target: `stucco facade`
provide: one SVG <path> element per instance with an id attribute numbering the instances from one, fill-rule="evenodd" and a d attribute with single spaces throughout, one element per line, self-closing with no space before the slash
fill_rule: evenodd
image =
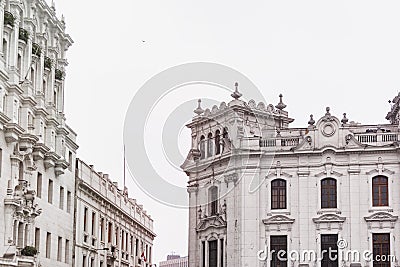
<path id="1" fill-rule="evenodd" d="M 75 228 L 76 234 L 75 241 L 76 245 L 75 256 L 75 266 L 90 267 L 127 267 L 131 266 L 140 267 L 148 267 L 152 266 L 153 248 L 153 241 L 155 237 L 153 230 L 153 221 L 150 216 L 136 200 L 129 197 L 127 188 L 119 189 L 117 184 L 110 179 L 108 175 L 100 172 L 96 172 L 93 167 L 78 159 L 76 169 L 76 213 Z"/>
<path id="2" fill-rule="evenodd" d="M 269 251 L 273 248 L 282 248 L 285 252 L 311 250 L 319 254 L 328 247 L 338 249 L 338 244 L 343 246 L 342 251 L 355 250 L 360 252 L 371 251 L 374 257 L 384 252 L 397 258 L 380 266 L 398 266 L 400 223 L 398 219 L 400 208 L 400 182 L 397 177 L 400 171 L 398 142 L 399 130 L 399 96 L 393 100 L 393 107 L 386 118 L 391 122 L 371 125 L 349 122 L 346 115 L 337 117 L 327 107 L 325 116 L 315 119 L 311 116 L 308 126 L 301 128 L 291 128 L 290 124 L 293 120 L 288 116 L 282 98 L 276 106 L 251 101 L 245 102 L 240 99 L 240 92 L 232 93 L 233 100 L 203 111 L 200 105 L 195 111 L 196 115 L 188 126 L 192 132 L 192 147 L 186 160 L 182 167 L 190 179 L 188 188 L 190 208 L 189 223 L 189 266 L 197 267 L 250 266 L 332 266 L 358 264 L 365 266 L 379 265 L 363 258 L 355 259 L 339 254 L 337 261 L 297 259 L 292 258 L 284 262 L 262 259 L 262 250 Z"/>
<path id="3" fill-rule="evenodd" d="M 54 6 L 50 7 L 43 0 L 31 1 L 11 1 L 0 1 L 0 86 L 0 160 L 1 164 L 0 193 L 0 266 L 70 266 L 72 262 L 74 178 L 74 165 L 77 146 L 75 133 L 66 123 L 64 112 L 64 79 L 67 62 L 65 54 L 72 42 L 70 36 L 65 33 L 65 22 L 57 18 Z M 35 247 L 39 253 L 34 256 L 27 256 L 23 249 L 28 246 Z"/>

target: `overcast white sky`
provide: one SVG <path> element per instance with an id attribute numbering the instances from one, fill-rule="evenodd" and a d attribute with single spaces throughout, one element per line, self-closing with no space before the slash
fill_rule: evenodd
<path id="1" fill-rule="evenodd" d="M 400 30 L 399 1 L 316 1 L 221 1 L 133 0 L 56 0 L 57 13 L 66 15 L 67 30 L 75 42 L 68 53 L 69 65 L 66 78 L 66 111 L 68 123 L 78 132 L 79 157 L 122 183 L 123 165 L 123 145 L 122 138 L 125 113 L 132 98 L 145 81 L 166 68 L 187 62 L 204 61 L 220 63 L 234 68 L 248 76 L 261 90 L 269 103 L 277 104 L 279 93 L 283 93 L 287 109 L 296 120 L 292 126 L 306 126 L 311 112 L 318 118 L 324 114 L 326 105 L 331 107 L 331 113 L 341 118 L 343 112 L 347 112 L 349 119 L 365 123 L 386 123 L 384 118 L 389 108 L 388 100 L 393 98 L 400 88 Z M 187 211 L 165 207 L 148 198 L 129 182 L 130 195 L 138 199 L 155 219 L 155 263 L 162 259 L 171 251 L 187 255 Z M 186 177 L 182 175 L 181 182 L 184 186 Z M 177 99 L 176 104 L 186 99 Z"/>

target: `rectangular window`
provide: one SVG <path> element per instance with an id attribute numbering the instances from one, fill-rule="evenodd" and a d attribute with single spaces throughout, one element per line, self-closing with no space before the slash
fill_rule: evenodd
<path id="1" fill-rule="evenodd" d="M 41 198 L 42 196 L 42 175 L 39 171 L 37 174 L 37 185 L 36 189 L 37 197 Z"/>
<path id="2" fill-rule="evenodd" d="M 287 236 L 285 235 L 283 236 L 270 236 L 270 240 L 271 260 L 271 267 L 286 267 L 287 265 Z"/>
<path id="3" fill-rule="evenodd" d="M 338 248 L 337 244 L 338 240 L 338 235 L 334 234 L 328 234 L 324 235 L 321 235 L 321 255 L 322 259 L 321 263 L 321 267 L 338 267 Z"/>
<path id="4" fill-rule="evenodd" d="M 69 191 L 67 191 L 67 212 L 70 213 L 71 213 L 71 204 L 72 206 L 71 192 Z"/>
<path id="5" fill-rule="evenodd" d="M 82 258 L 83 263 L 82 261 L 82 266 L 85 267 L 87 266 L 86 261 L 86 255 L 83 255 L 83 260 Z"/>
<path id="6" fill-rule="evenodd" d="M 71 172 L 72 171 L 73 157 L 73 155 L 71 151 L 69 151 L 68 158 L 69 165 L 68 168 Z"/>
<path id="7" fill-rule="evenodd" d="M 50 258 L 51 252 L 51 233 L 47 232 L 46 239 L 46 258 Z"/>
<path id="8" fill-rule="evenodd" d="M 112 224 L 110 221 L 108 224 L 108 243 L 112 243 Z"/>
<path id="9" fill-rule="evenodd" d="M 58 242 L 57 257 L 57 261 L 62 261 L 62 237 L 58 237 Z"/>
<path id="10" fill-rule="evenodd" d="M 120 242 L 119 237 L 119 229 L 117 226 L 115 229 L 115 245 L 119 246 L 117 245 L 119 245 L 119 240 Z"/>
<path id="11" fill-rule="evenodd" d="M 105 221 L 104 217 L 101 217 L 100 220 L 100 241 L 104 241 L 104 228 L 105 224 L 104 221 Z"/>
<path id="12" fill-rule="evenodd" d="M 94 212 L 92 212 L 92 220 L 91 231 L 91 235 L 94 236 L 95 236 L 95 232 L 96 220 L 96 213 Z"/>
<path id="13" fill-rule="evenodd" d="M 39 252 L 40 250 L 40 230 L 39 228 L 35 228 L 35 247 Z"/>
<path id="14" fill-rule="evenodd" d="M 138 256 L 139 244 L 139 239 L 136 239 L 135 250 L 135 256 Z"/>
<path id="15" fill-rule="evenodd" d="M 209 247 L 208 254 L 208 260 L 209 262 L 208 267 L 217 267 L 218 262 L 218 256 L 217 258 L 218 252 L 217 247 L 217 240 L 213 240 L 215 241 L 209 241 L 208 243 Z"/>
<path id="16" fill-rule="evenodd" d="M 206 263 L 205 256 L 205 241 L 202 241 L 202 267 L 205 267 Z"/>
<path id="17" fill-rule="evenodd" d="M 220 242 L 220 256 L 221 266 L 225 266 L 223 265 L 224 263 L 224 239 L 221 239 Z"/>
<path id="18" fill-rule="evenodd" d="M 94 262 L 94 258 L 91 258 L 90 263 L 90 267 L 95 267 Z"/>
<path id="19" fill-rule="evenodd" d="M 84 226 L 83 229 L 84 227 L 84 232 L 87 232 L 87 225 L 88 221 L 87 223 L 88 212 L 88 208 L 86 207 L 84 207 L 84 218 L 83 222 Z"/>
<path id="20" fill-rule="evenodd" d="M 390 234 L 384 233 L 382 234 L 373 234 L 373 267 L 390 267 L 391 263 L 390 250 Z"/>
<path id="21" fill-rule="evenodd" d="M 48 187 L 48 203 L 52 204 L 53 202 L 53 181 L 51 180 L 49 180 Z"/>
<path id="22" fill-rule="evenodd" d="M 63 210 L 64 208 L 64 189 L 61 185 L 60 189 L 59 202 L 59 208 Z"/>
<path id="23" fill-rule="evenodd" d="M 69 263 L 70 253 L 70 242 L 67 238 L 65 241 L 65 263 Z"/>

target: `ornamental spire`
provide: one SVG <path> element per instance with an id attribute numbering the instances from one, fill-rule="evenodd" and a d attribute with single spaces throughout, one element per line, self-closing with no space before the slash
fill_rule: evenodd
<path id="1" fill-rule="evenodd" d="M 231 94 L 232 97 L 236 100 L 238 100 L 242 95 L 238 90 L 238 85 L 239 85 L 237 81 L 235 84 L 235 89 L 234 93 Z"/>
<path id="2" fill-rule="evenodd" d="M 281 94 L 279 95 L 280 101 L 275 107 L 280 110 L 282 110 L 287 107 L 286 106 L 283 102 L 282 99 L 283 99 L 283 95 Z"/>
<path id="3" fill-rule="evenodd" d="M 201 99 L 198 99 L 198 106 L 194 111 L 194 113 L 198 114 L 196 115 L 201 115 L 204 111 L 201 107 Z"/>

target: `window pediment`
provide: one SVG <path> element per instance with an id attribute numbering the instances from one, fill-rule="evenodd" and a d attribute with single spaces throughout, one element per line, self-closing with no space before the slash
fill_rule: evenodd
<path id="1" fill-rule="evenodd" d="M 226 221 L 220 215 L 217 215 L 213 216 L 202 218 L 200 222 L 197 226 L 196 230 L 197 232 L 204 231 L 210 228 L 218 229 L 221 228 L 226 228 Z"/>
<path id="2" fill-rule="evenodd" d="M 295 220 L 283 215 L 276 215 L 264 220 L 263 219 L 263 223 L 266 225 L 281 224 L 293 224 Z"/>

